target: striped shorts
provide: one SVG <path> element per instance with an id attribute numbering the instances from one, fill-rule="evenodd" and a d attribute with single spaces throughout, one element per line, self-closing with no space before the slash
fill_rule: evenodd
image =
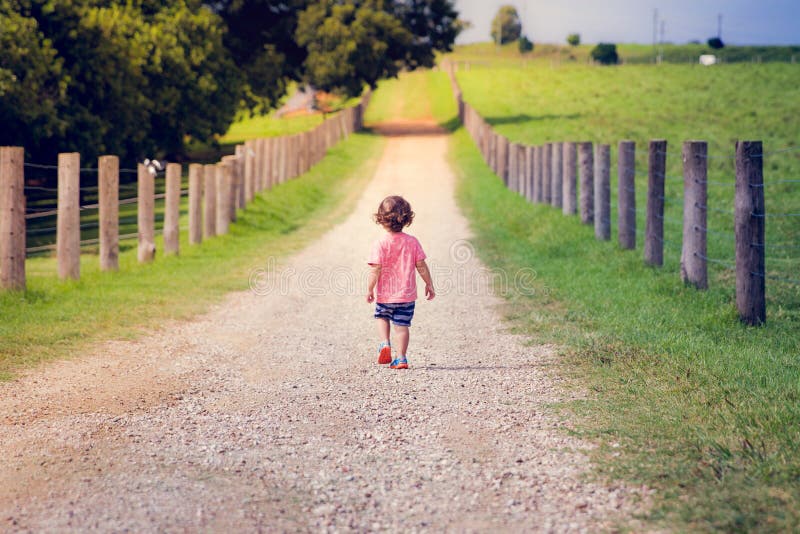
<path id="1" fill-rule="evenodd" d="M 415 306 L 415 301 L 403 303 L 376 303 L 374 317 L 389 320 L 393 325 L 409 327 L 414 314 Z"/>

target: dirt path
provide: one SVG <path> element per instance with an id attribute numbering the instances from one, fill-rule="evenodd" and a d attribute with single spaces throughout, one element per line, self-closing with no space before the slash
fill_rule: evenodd
<path id="1" fill-rule="evenodd" d="M 233 294 L 212 311 L 192 322 L 176 324 L 141 341 L 104 343 L 80 360 L 55 363 L 10 383 L 0 384 L 0 530 L 265 531 L 375 530 L 414 531 L 595 531 L 611 524 L 618 513 L 630 514 L 629 491 L 585 482 L 585 445 L 567 435 L 560 420 L 547 413 L 546 405 L 565 396 L 552 369 L 553 351 L 545 346 L 528 346 L 505 331 L 496 311 L 498 299 L 472 280 L 483 280 L 481 264 L 470 257 L 468 226 L 453 200 L 454 178 L 445 161 L 447 138 L 429 127 L 419 136 L 407 125 L 389 141 L 378 170 L 352 215 L 308 248 L 276 268 L 271 276 L 253 276 L 258 291 Z M 418 217 L 409 231 L 419 237 L 429 256 L 440 293 L 435 302 L 419 302 L 412 332 L 409 371 L 392 371 L 377 365 L 370 306 L 364 302 L 365 254 L 380 231 L 369 219 L 382 196 L 401 193 L 411 200 Z"/>

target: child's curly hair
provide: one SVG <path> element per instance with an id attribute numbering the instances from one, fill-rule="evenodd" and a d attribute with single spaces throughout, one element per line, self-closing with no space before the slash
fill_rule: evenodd
<path id="1" fill-rule="evenodd" d="M 378 210 L 373 216 L 376 223 L 393 232 L 400 232 L 404 227 L 409 226 L 413 222 L 414 214 L 409 203 L 403 197 L 394 195 L 385 198 L 380 204 Z"/>

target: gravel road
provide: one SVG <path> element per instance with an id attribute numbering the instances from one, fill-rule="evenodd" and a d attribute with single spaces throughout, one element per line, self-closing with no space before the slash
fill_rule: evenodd
<path id="1" fill-rule="evenodd" d="M 194 321 L 175 323 L 135 341 L 102 342 L 80 359 L 56 362 L 0 386 L 0 531 L 396 531 L 509 532 L 530 531 L 603 531 L 637 511 L 642 490 L 586 481 L 588 444 L 568 435 L 568 424 L 548 411 L 548 404 L 581 394 L 565 390 L 555 370 L 556 350 L 508 333 L 498 314 L 499 298 L 486 291 L 486 271 L 471 254 L 469 228 L 453 200 L 454 178 L 446 163 L 447 137 L 431 128 L 420 130 L 407 126 L 389 139 L 377 171 L 351 215 L 302 252 L 275 264 L 265 251 L 263 271 L 253 272 L 254 291 L 235 293 Z M 381 231 L 369 217 L 386 194 L 403 194 L 417 213 L 409 232 L 417 236 L 428 254 L 439 294 L 433 302 L 419 301 L 411 332 L 410 371 L 394 371 L 377 364 L 372 308 L 364 300 L 367 252 Z"/>

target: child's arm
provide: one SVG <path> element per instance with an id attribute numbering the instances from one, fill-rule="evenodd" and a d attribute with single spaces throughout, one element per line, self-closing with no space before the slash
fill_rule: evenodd
<path id="1" fill-rule="evenodd" d="M 370 264 L 370 270 L 368 282 L 368 292 L 366 298 L 367 303 L 371 303 L 375 300 L 374 291 L 375 287 L 377 284 L 381 270 L 381 265 L 377 264 Z"/>
<path id="2" fill-rule="evenodd" d="M 426 285 L 425 294 L 428 300 L 432 300 L 435 296 L 435 292 L 430 272 L 425 260 L 421 260 L 416 263 L 416 268 Z"/>

